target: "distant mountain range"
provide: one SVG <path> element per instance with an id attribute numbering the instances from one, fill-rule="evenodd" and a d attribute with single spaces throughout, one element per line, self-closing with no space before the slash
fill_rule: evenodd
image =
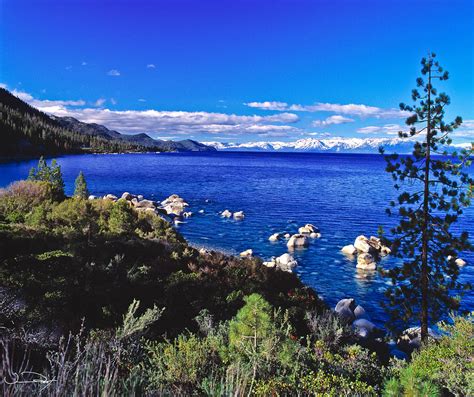
<path id="1" fill-rule="evenodd" d="M 91 153 L 140 152 L 152 151 L 159 152 L 182 151 L 215 151 L 215 148 L 209 147 L 193 140 L 171 141 L 155 140 L 146 134 L 128 135 L 113 131 L 101 125 L 84 123 L 69 117 L 62 118 L 49 115 L 29 105 L 5 89 L 0 88 L 0 138 L 2 143 L 0 147 L 0 157 L 36 156 L 43 155 L 53 155 L 69 153 Z"/>
<path id="2" fill-rule="evenodd" d="M 132 135 L 124 134 L 109 129 L 102 125 L 94 123 L 84 123 L 72 117 L 63 117 L 49 116 L 59 123 L 62 127 L 75 132 L 86 135 L 97 136 L 109 140 L 113 140 L 117 139 L 136 144 L 151 150 L 157 148 L 162 151 L 213 151 L 216 149 L 193 140 L 168 141 L 155 139 L 144 133 L 136 134 Z"/>
<path id="3" fill-rule="evenodd" d="M 408 153 L 412 152 L 414 139 L 391 138 L 341 138 L 314 139 L 314 138 L 302 139 L 290 142 L 276 141 L 265 141 L 241 143 L 203 142 L 205 145 L 213 147 L 221 151 L 269 151 L 292 152 L 312 152 L 347 153 L 378 153 L 379 146 L 383 146 L 387 152 Z M 464 147 L 470 147 L 470 144 L 466 144 L 452 145 L 459 148 Z"/>

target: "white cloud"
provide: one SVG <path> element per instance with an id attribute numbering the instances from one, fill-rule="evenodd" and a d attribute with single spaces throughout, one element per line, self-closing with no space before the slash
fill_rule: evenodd
<path id="1" fill-rule="evenodd" d="M 105 108 L 77 108 L 85 105 L 85 101 L 61 101 L 39 100 L 27 93 L 15 91 L 13 93 L 40 110 L 59 116 L 69 116 L 88 123 L 96 123 L 104 125 L 111 129 L 126 133 L 147 132 L 162 136 L 174 135 L 187 135 L 202 133 L 228 135 L 253 134 L 265 136 L 285 136 L 289 134 L 295 134 L 303 132 L 294 126 L 288 125 L 299 121 L 298 115 L 290 113 L 281 113 L 266 116 L 254 115 L 242 115 L 207 112 L 168 111 L 148 110 L 124 110 L 118 111 Z M 99 106 L 104 103 L 98 100 L 95 104 Z"/>
<path id="2" fill-rule="evenodd" d="M 454 131 L 452 136 L 454 137 L 463 138 L 468 138 L 473 139 L 474 137 L 474 120 L 473 120 L 467 119 L 469 120 L 464 120 L 460 127 Z"/>
<path id="3" fill-rule="evenodd" d="M 316 127 L 343 124 L 344 124 L 356 121 L 355 120 L 351 118 L 346 117 L 339 115 L 334 115 L 329 117 L 324 120 L 316 120 L 312 122 L 312 125 Z"/>
<path id="4" fill-rule="evenodd" d="M 111 98 L 110 101 L 112 105 L 116 105 L 117 104 L 117 100 L 113 98 Z"/>
<path id="5" fill-rule="evenodd" d="M 83 106 L 86 104 L 84 100 L 40 100 L 35 98 L 31 95 L 25 92 L 21 91 L 14 90 L 10 92 L 16 96 L 20 99 L 41 110 L 46 111 L 45 109 L 62 108 L 69 106 Z"/>
<path id="6" fill-rule="evenodd" d="M 0 83 L 0 88 L 7 89 L 7 85 L 4 83 Z"/>
<path id="7" fill-rule="evenodd" d="M 155 69 L 156 68 L 155 64 L 150 63 L 149 65 L 148 63 L 146 67 L 150 69 Z"/>
<path id="8" fill-rule="evenodd" d="M 146 102 L 146 99 L 140 98 L 137 100 L 140 102 Z"/>
<path id="9" fill-rule="evenodd" d="M 108 70 L 107 75 L 117 77 L 115 76 L 120 76 L 121 74 L 118 70 L 114 69 L 113 69 L 109 71 Z"/>
<path id="10" fill-rule="evenodd" d="M 321 132 L 323 133 L 315 132 L 312 132 L 304 134 L 310 136 L 315 136 L 323 138 L 332 137 L 332 134 L 328 132 Z"/>
<path id="11" fill-rule="evenodd" d="M 325 103 L 318 103 L 311 105 L 290 104 L 283 102 L 266 101 L 264 102 L 254 102 L 244 103 L 249 107 L 267 110 L 289 111 L 308 112 L 329 112 L 362 117 L 387 118 L 394 118 L 407 117 L 409 113 L 394 109 L 387 109 L 361 104 L 347 104 Z"/>
<path id="12" fill-rule="evenodd" d="M 83 61 L 81 64 L 81 66 L 86 66 L 87 64 L 87 62 Z"/>
<path id="13" fill-rule="evenodd" d="M 357 132 L 361 134 L 377 134 L 398 135 L 399 130 L 400 131 L 405 131 L 408 129 L 398 124 L 384 124 L 386 125 L 378 126 L 368 126 L 357 129 Z"/>
<path id="14" fill-rule="evenodd" d="M 72 66 L 70 65 L 66 66 L 65 69 L 69 71 L 72 70 Z"/>
<path id="15" fill-rule="evenodd" d="M 99 107 L 103 106 L 105 104 L 106 100 L 105 98 L 101 98 L 97 99 L 94 103 L 94 106 Z"/>
<path id="16" fill-rule="evenodd" d="M 267 110 L 274 110 L 281 111 L 288 110 L 288 104 L 284 102 L 272 101 L 267 101 L 263 102 L 255 102 L 243 103 L 247 106 L 252 107 L 250 108 L 255 108 Z"/>

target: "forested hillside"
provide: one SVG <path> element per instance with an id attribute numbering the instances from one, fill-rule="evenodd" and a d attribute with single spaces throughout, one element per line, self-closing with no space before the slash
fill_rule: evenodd
<path id="1" fill-rule="evenodd" d="M 103 153 L 115 152 L 174 151 L 189 151 L 214 150 L 214 149 L 190 140 L 178 142 L 154 140 L 146 134 L 132 135 L 124 135 L 100 125 L 83 123 L 72 118 L 59 118 L 50 116 L 29 105 L 12 94 L 6 89 L 0 88 L 0 131 L 2 142 L 0 149 L 0 157 L 10 157 L 40 155 L 52 155 L 70 153 L 98 152 Z"/>

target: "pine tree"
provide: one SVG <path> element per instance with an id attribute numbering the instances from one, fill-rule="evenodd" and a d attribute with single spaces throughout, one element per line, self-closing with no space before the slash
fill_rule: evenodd
<path id="1" fill-rule="evenodd" d="M 433 85 L 434 79 L 447 80 L 448 75 L 435 59 L 435 54 L 431 53 L 428 57 L 422 59 L 422 75 L 426 77 L 426 82 L 421 76 L 417 80 L 417 88 L 412 91 L 413 105 L 400 104 L 400 109 L 411 114 L 406 121 L 411 131 L 398 133 L 401 138 L 415 138 L 412 156 L 401 157 L 395 154 L 385 156 L 387 163 L 387 170 L 393 177 L 396 189 L 407 188 L 398 195 L 398 203 L 391 201 L 391 207 L 397 207 L 400 218 L 400 224 L 392 230 L 394 237 L 393 246 L 395 255 L 403 259 L 403 263 L 383 272 L 392 282 L 392 286 L 387 290 L 388 302 L 385 306 L 390 313 L 392 322 L 402 321 L 406 322 L 416 319 L 420 320 L 422 340 L 427 340 L 429 323 L 437 320 L 445 311 L 459 309 L 459 297 L 455 295 L 469 288 L 468 284 L 463 285 L 458 281 L 459 269 L 455 261 L 459 253 L 472 248 L 468 240 L 468 232 L 454 233 L 451 228 L 463 211 L 463 207 L 468 206 L 470 197 L 469 188 L 474 182 L 462 169 L 471 165 L 469 158 L 473 149 L 450 154 L 448 150 L 452 142 L 451 133 L 462 124 L 462 120 L 459 116 L 451 123 L 444 122 L 445 108 L 451 101 L 446 94 L 437 92 Z M 437 154 L 443 157 L 432 157 Z"/>
<path id="2" fill-rule="evenodd" d="M 55 197 L 59 200 L 63 199 L 65 195 L 64 190 L 65 185 L 62 174 L 61 168 L 57 162 L 54 158 L 51 163 L 50 172 L 50 179 Z"/>
<path id="3" fill-rule="evenodd" d="M 31 168 L 28 176 L 28 180 L 46 182 L 51 185 L 52 195 L 55 200 L 61 200 L 65 197 L 64 188 L 64 183 L 62 175 L 61 167 L 57 163 L 56 159 L 53 159 L 49 167 L 47 163 L 43 156 L 41 156 L 37 165 L 39 166 Z"/>
<path id="4" fill-rule="evenodd" d="M 81 170 L 78 176 L 75 181 L 75 184 L 74 197 L 83 198 L 85 198 L 84 199 L 89 197 L 89 193 L 86 181 L 84 175 L 82 171 Z"/>

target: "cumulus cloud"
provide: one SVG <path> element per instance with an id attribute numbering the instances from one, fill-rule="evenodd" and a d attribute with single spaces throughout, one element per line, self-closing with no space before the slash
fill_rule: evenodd
<path id="1" fill-rule="evenodd" d="M 81 66 L 86 66 L 87 64 L 87 62 L 83 61 L 81 62 Z"/>
<path id="2" fill-rule="evenodd" d="M 109 71 L 108 70 L 107 75 L 117 77 L 115 76 L 119 76 L 121 75 L 120 71 L 116 70 L 117 69 L 113 69 Z"/>
<path id="3" fill-rule="evenodd" d="M 148 63 L 146 67 L 150 69 L 155 69 L 156 68 L 155 64 L 150 63 L 149 65 Z"/>
<path id="4" fill-rule="evenodd" d="M 342 124 L 350 123 L 355 121 L 354 119 L 346 117 L 339 115 L 334 115 L 329 117 L 324 120 L 316 120 L 312 122 L 312 125 L 316 127 L 322 126 L 326 126 Z"/>
<path id="5" fill-rule="evenodd" d="M 0 83 L 0 88 L 7 89 L 7 85 L 4 83 Z"/>
<path id="6" fill-rule="evenodd" d="M 400 131 L 405 131 L 408 129 L 398 124 L 384 124 L 386 125 L 378 126 L 368 126 L 357 129 L 357 132 L 361 134 L 378 134 L 380 133 L 390 135 L 398 135 L 399 130 Z"/>
<path id="7" fill-rule="evenodd" d="M 228 135 L 254 134 L 258 135 L 273 136 L 300 133 L 301 129 L 287 124 L 296 123 L 299 119 L 297 115 L 288 112 L 265 116 L 255 115 L 241 115 L 221 113 L 204 112 L 142 110 L 113 110 L 105 108 L 82 108 L 85 104 L 83 100 L 75 101 L 59 101 L 39 100 L 27 93 L 14 91 L 13 93 L 40 110 L 59 116 L 67 116 L 76 118 L 81 121 L 88 123 L 96 123 L 104 125 L 111 129 L 117 130 L 124 133 L 134 133 L 145 132 L 163 136 L 189 135 L 201 133 Z M 98 101 L 94 104 L 100 105 L 104 103 Z"/>
<path id="8" fill-rule="evenodd" d="M 142 98 L 139 98 L 138 101 L 141 102 L 146 102 L 146 99 Z"/>
<path id="9" fill-rule="evenodd" d="M 251 102 L 245 103 L 246 106 L 266 110 L 290 111 L 305 112 L 329 112 L 362 117 L 387 118 L 392 118 L 407 117 L 408 113 L 397 109 L 386 109 L 378 107 L 361 104 L 348 104 L 326 103 L 318 103 L 311 105 L 290 104 L 283 102 L 266 101 L 264 102 Z"/>

